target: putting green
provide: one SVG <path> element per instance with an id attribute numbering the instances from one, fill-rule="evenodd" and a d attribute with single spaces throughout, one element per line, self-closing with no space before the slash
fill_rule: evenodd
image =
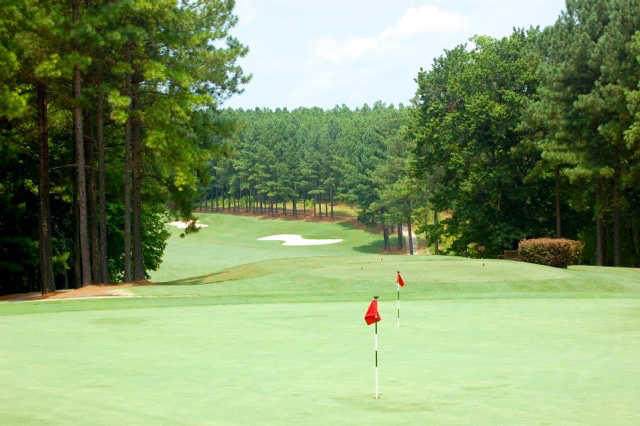
<path id="1" fill-rule="evenodd" d="M 404 302 L 400 329 L 395 324 L 395 301 L 380 301 L 379 366 L 381 400 L 374 400 L 373 326 L 366 327 L 362 319 L 368 303 L 313 303 L 212 306 L 69 312 L 1 317 L 0 421 L 4 424 L 452 424 L 639 424 L 640 414 L 637 401 L 640 372 L 637 361 L 640 354 L 640 299 L 561 299 L 463 300 Z"/>
<path id="2" fill-rule="evenodd" d="M 200 215 L 201 221 L 211 226 L 183 239 L 175 229 L 161 270 L 153 277 L 163 285 L 132 287 L 133 298 L 0 303 L 0 424 L 14 425 L 59 424 L 205 424 L 228 425 L 263 424 L 409 424 L 534 424 L 640 424 L 637 384 L 640 380 L 640 269 L 577 267 L 564 270 L 516 262 L 433 256 L 380 255 L 380 237 L 344 224 L 323 224 L 219 215 Z M 366 326 L 363 317 L 372 295 L 380 295 L 379 352 L 380 399 L 374 399 L 373 326 Z M 257 237 L 290 233 L 313 239 L 343 239 L 344 243 L 323 246 L 287 247 L 276 241 L 258 241 Z M 403 274 L 401 327 L 396 324 L 396 270 Z"/>

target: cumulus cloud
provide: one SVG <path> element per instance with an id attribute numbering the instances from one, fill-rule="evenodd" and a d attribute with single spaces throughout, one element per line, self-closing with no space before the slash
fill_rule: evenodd
<path id="1" fill-rule="evenodd" d="M 426 5 L 419 8 L 412 7 L 399 19 L 394 27 L 390 27 L 386 29 L 380 34 L 380 38 L 389 38 L 406 39 L 424 33 L 441 33 L 456 32 L 463 28 L 465 24 L 465 20 L 462 16 L 439 10 L 436 6 L 430 5 Z"/>
<path id="2" fill-rule="evenodd" d="M 316 58 L 333 62 L 339 62 L 356 60 L 366 55 L 387 53 L 393 50 L 401 49 L 403 44 L 424 34 L 447 33 L 459 31 L 467 24 L 464 17 L 441 10 L 432 5 L 426 5 L 418 8 L 414 7 L 409 8 L 402 17 L 398 19 L 394 26 L 386 28 L 377 35 L 345 40 L 325 39 L 319 40 L 316 44 Z"/>

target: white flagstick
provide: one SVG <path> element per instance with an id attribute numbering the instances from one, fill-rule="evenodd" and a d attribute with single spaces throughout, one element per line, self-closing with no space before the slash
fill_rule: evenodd
<path id="1" fill-rule="evenodd" d="M 398 281 L 397 283 L 397 325 L 398 329 L 400 325 L 400 285 Z"/>
<path id="2" fill-rule="evenodd" d="M 379 399 L 378 384 L 378 358 L 377 354 L 378 348 L 378 342 L 377 325 L 377 321 L 375 324 L 375 340 L 374 344 L 375 348 L 375 399 Z"/>
<path id="3" fill-rule="evenodd" d="M 378 321 L 376 321 L 374 325 L 375 325 L 374 345 L 375 353 L 375 399 L 379 399 L 378 382 L 378 338 L 377 325 Z M 379 296 L 374 296 L 374 299 L 377 300 Z"/>
<path id="4" fill-rule="evenodd" d="M 399 329 L 400 323 L 400 284 L 399 280 L 400 274 L 398 270 L 397 280 L 396 278 L 397 286 L 397 326 Z"/>

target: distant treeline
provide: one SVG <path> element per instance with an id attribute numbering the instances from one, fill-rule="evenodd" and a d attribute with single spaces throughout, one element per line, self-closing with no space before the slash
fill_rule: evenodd
<path id="1" fill-rule="evenodd" d="M 225 113 L 245 126 L 232 143 L 233 155 L 212 164 L 212 184 L 200 190 L 204 199 L 242 200 L 249 209 L 271 212 L 275 203 L 313 201 L 313 206 L 338 200 L 357 206 L 362 221 L 389 225 L 403 223 L 425 233 L 432 242 L 446 237 L 451 253 L 488 257 L 516 248 L 519 240 L 533 237 L 560 236 L 585 242 L 585 262 L 601 265 L 640 265 L 640 3 L 631 0 L 594 1 L 570 1 L 556 24 L 545 29 L 515 30 L 511 36 L 500 39 L 478 36 L 436 58 L 431 69 L 418 73 L 416 95 L 410 106 L 396 108 L 379 103 L 352 110 L 340 106 L 328 111 L 318 109 L 229 111 Z M 448 212 L 444 220 L 438 220 L 438 212 Z"/>

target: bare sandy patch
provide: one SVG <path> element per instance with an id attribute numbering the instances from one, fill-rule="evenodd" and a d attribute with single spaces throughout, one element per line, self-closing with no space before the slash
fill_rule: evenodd
<path id="1" fill-rule="evenodd" d="M 300 246 L 323 245 L 334 244 L 339 243 L 343 241 L 342 239 L 304 239 L 301 235 L 295 234 L 280 234 L 259 238 L 256 240 L 267 241 L 283 241 L 282 245 L 287 246 Z"/>
<path id="2" fill-rule="evenodd" d="M 47 300 L 70 299 L 121 297 L 136 297 L 133 293 L 127 289 L 133 287 L 144 285 L 155 285 L 151 282 L 146 280 L 141 280 L 132 283 L 110 284 L 98 284 L 88 285 L 77 289 L 63 290 L 58 290 L 54 292 L 43 295 L 39 292 L 8 295 L 0 297 L 0 301 L 30 301 Z"/>

